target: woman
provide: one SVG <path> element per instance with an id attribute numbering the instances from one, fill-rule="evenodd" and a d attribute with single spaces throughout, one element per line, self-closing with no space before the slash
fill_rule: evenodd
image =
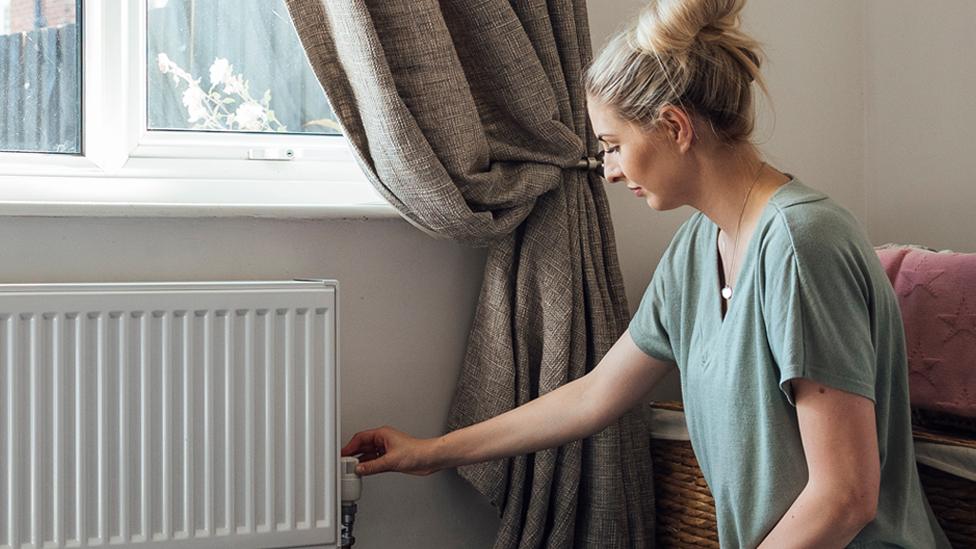
<path id="1" fill-rule="evenodd" d="M 585 376 L 505 414 L 434 439 L 419 440 L 387 427 L 356 434 L 341 454 L 362 456 L 361 474 L 395 471 L 418 474 L 555 447 L 596 433 L 632 407 L 674 366 L 679 369 L 690 438 L 716 503 L 720 542 L 725 547 L 949 547 L 920 488 L 911 439 L 905 345 L 896 298 L 873 250 L 852 216 L 825 196 L 767 164 L 750 140 L 754 120 L 752 82 L 761 84 L 759 45 L 738 29 L 743 0 L 664 0 L 650 3 L 634 28 L 616 37 L 588 69 L 586 84 L 591 123 L 604 148 L 607 182 L 623 182 L 657 211 L 689 205 L 699 210 L 678 231 L 660 263 L 630 326 L 594 370 Z"/>

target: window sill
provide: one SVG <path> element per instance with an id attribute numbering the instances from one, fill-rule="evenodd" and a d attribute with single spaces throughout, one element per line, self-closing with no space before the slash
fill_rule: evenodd
<path id="1" fill-rule="evenodd" d="M 201 218 L 242 217 L 296 219 L 395 219 L 400 217 L 398 212 L 365 181 L 295 181 L 223 180 L 74 177 L 0 176 L 0 216 L 87 217 L 177 217 Z"/>

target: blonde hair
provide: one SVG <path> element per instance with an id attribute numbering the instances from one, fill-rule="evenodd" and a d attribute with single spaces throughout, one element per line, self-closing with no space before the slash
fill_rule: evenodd
<path id="1" fill-rule="evenodd" d="M 585 76 L 585 89 L 590 97 L 612 108 L 625 120 L 650 128 L 656 122 L 660 109 L 666 105 L 680 106 L 690 115 L 696 115 L 708 123 L 715 135 L 724 142 L 747 141 L 754 130 L 755 121 L 751 82 L 756 81 L 764 93 L 769 95 L 759 69 L 763 54 L 759 44 L 740 30 L 740 13 L 746 0 L 657 0 L 649 3 L 642 12 L 635 26 L 617 35 L 589 66 Z"/>

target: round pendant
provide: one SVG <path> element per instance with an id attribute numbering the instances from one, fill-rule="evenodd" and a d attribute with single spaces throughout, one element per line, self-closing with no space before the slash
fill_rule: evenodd
<path id="1" fill-rule="evenodd" d="M 722 297 L 727 300 L 730 300 L 732 296 L 732 289 L 728 286 L 724 286 L 726 287 L 722 288 L 721 293 Z"/>

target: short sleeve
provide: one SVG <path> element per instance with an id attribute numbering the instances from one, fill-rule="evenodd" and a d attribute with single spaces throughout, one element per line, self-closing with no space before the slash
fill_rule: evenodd
<path id="1" fill-rule="evenodd" d="M 762 294 L 763 315 L 769 346 L 779 372 L 779 385 L 789 402 L 795 406 L 789 380 L 803 378 L 875 400 L 876 356 L 872 335 L 871 300 L 867 268 L 856 243 L 814 233 L 802 235 L 795 242 L 788 234 L 780 246 L 770 245 L 764 258 Z"/>
<path id="2" fill-rule="evenodd" d="M 676 362 L 668 330 L 670 323 L 667 318 L 668 314 L 666 279 L 667 266 L 665 257 L 659 264 L 645 292 L 638 309 L 630 323 L 628 329 L 631 337 L 637 346 L 646 354 L 656 359 L 668 362 Z"/>

